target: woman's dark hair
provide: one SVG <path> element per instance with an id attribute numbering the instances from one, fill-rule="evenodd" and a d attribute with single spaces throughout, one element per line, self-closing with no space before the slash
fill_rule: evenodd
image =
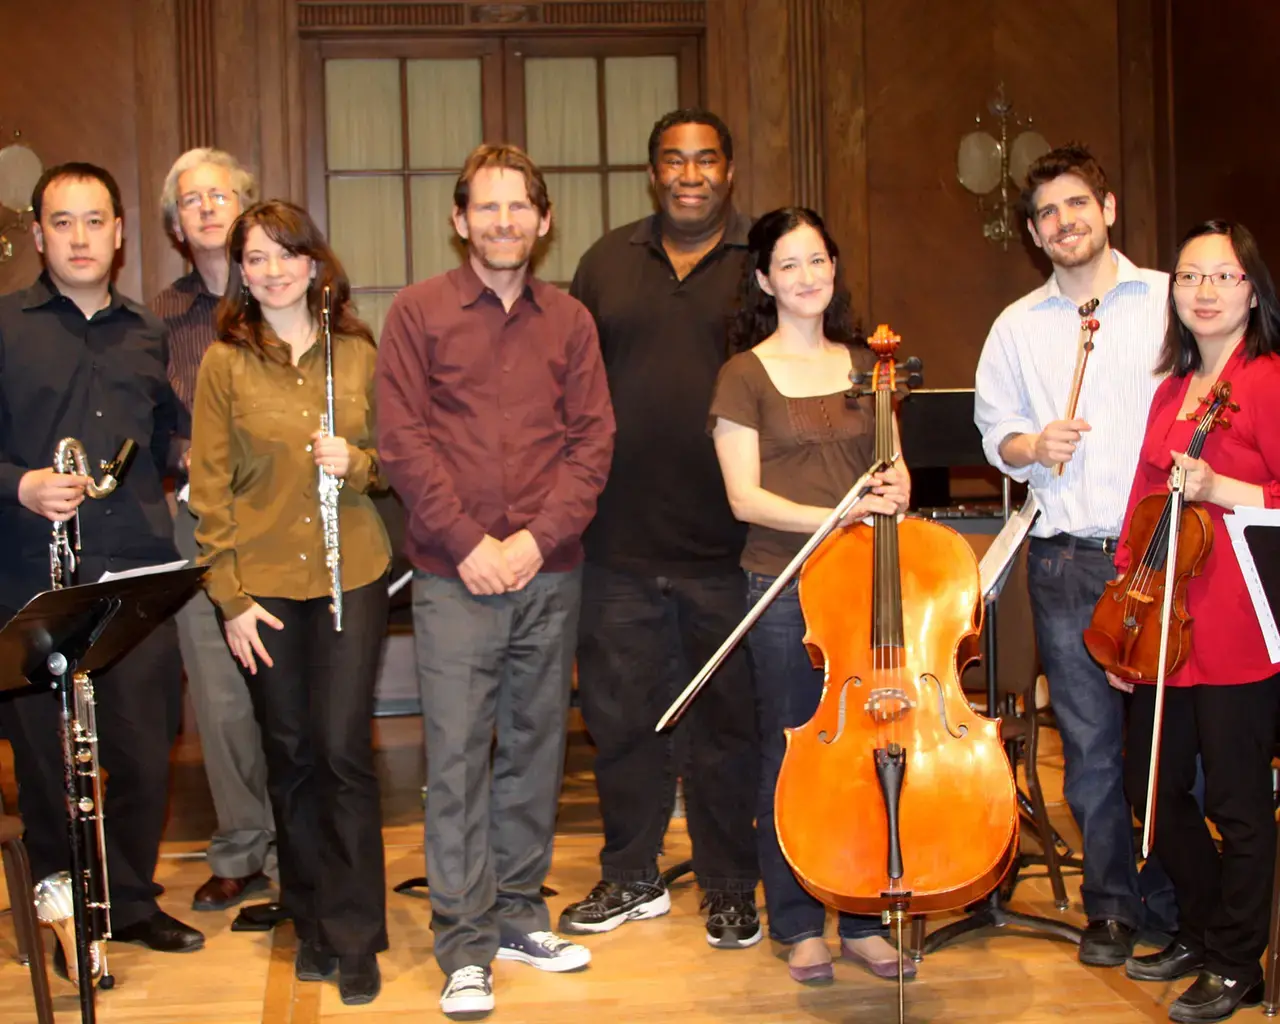
<path id="1" fill-rule="evenodd" d="M 217 311 L 217 333 L 219 341 L 248 347 L 262 357 L 287 363 L 291 360 L 287 348 L 277 343 L 269 343 L 264 332 L 261 308 L 245 284 L 241 267 L 249 232 L 255 226 L 260 226 L 270 238 L 292 254 L 307 256 L 312 260 L 316 271 L 307 294 L 308 306 L 315 322 L 320 323 L 324 286 L 330 287 L 330 324 L 333 335 L 360 337 L 373 344 L 372 334 L 368 326 L 355 315 L 351 300 L 349 281 L 339 261 L 308 214 L 298 206 L 282 200 L 269 200 L 249 206 L 233 223 L 227 241 L 230 264 L 227 289 Z"/>
<path id="2" fill-rule="evenodd" d="M 1159 374 L 1171 373 L 1180 377 L 1201 368 L 1201 356 L 1194 336 L 1178 315 L 1174 301 L 1174 284 L 1172 275 L 1185 247 L 1194 239 L 1210 235 L 1220 235 L 1228 238 L 1251 287 L 1257 304 L 1250 309 L 1245 331 L 1244 353 L 1246 361 L 1280 350 L 1280 307 L 1273 280 L 1252 233 L 1242 224 L 1215 219 L 1202 222 L 1189 230 L 1179 243 L 1171 271 L 1167 309 L 1167 325 L 1165 339 L 1155 371 Z"/>
<path id="3" fill-rule="evenodd" d="M 851 345 L 865 345 L 865 340 L 852 312 L 850 293 L 843 283 L 838 260 L 839 252 L 821 217 L 811 209 L 803 207 L 786 207 L 765 213 L 753 224 L 748 237 L 749 256 L 744 273 L 739 303 L 729 326 L 729 354 L 749 350 L 777 331 L 778 315 L 775 299 L 760 287 L 756 270 L 767 276 L 778 240 L 797 228 L 806 225 L 813 227 L 820 235 L 830 258 L 835 262 L 834 296 L 823 314 L 823 330 L 827 339 Z"/>

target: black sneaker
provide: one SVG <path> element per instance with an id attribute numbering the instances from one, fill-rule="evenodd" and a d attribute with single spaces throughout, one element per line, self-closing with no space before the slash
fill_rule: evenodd
<path id="1" fill-rule="evenodd" d="M 629 921 L 643 920 L 667 914 L 671 908 L 670 894 L 661 879 L 645 882 L 616 883 L 600 880 L 585 899 L 569 905 L 563 911 L 559 920 L 559 931 L 571 934 L 587 934 L 608 932 Z"/>
<path id="2" fill-rule="evenodd" d="M 381 984 L 381 976 L 376 954 L 369 954 L 357 956 L 343 956 L 338 960 L 339 992 L 342 1003 L 346 1005 L 361 1005 L 370 1003 L 380 994 Z"/>
<path id="3" fill-rule="evenodd" d="M 707 894 L 702 901 L 702 907 L 707 910 L 706 934 L 708 945 L 722 949 L 738 949 L 750 947 L 761 941 L 763 934 L 753 893 L 741 892 L 713 891 Z"/>
<path id="4" fill-rule="evenodd" d="M 298 980 L 310 982 L 324 980 L 333 976 L 338 968 L 338 959 L 336 955 L 323 949 L 320 945 L 299 939 L 295 956 L 295 975 Z"/>

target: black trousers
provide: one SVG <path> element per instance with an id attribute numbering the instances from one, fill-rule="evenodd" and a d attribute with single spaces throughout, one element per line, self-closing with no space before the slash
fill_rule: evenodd
<path id="1" fill-rule="evenodd" d="M 167 810 L 170 751 L 178 730 L 181 704 L 181 664 L 175 624 L 169 619 L 105 672 L 93 675 L 100 766 L 109 777 L 104 794 L 105 841 L 113 928 L 120 928 L 143 921 L 158 910 L 156 897 L 161 890 L 153 881 Z M 0 693 L 0 727 L 13 746 L 20 804 L 34 880 L 70 868 L 58 697 L 50 692 L 25 689 Z M 0 610 L 4 622 L 12 616 L 13 610 Z"/>
<path id="2" fill-rule="evenodd" d="M 597 748 L 595 772 L 605 834 L 601 876 L 617 883 L 655 878 L 657 858 L 673 807 L 676 777 L 681 775 L 695 870 L 699 883 L 707 890 L 754 891 L 759 875 L 754 832 L 754 813 L 760 758 L 752 681 L 745 644 L 732 654 L 693 703 L 672 735 L 655 733 L 654 726 L 674 698 L 716 650 L 746 613 L 746 578 L 741 571 L 707 577 L 643 577 L 589 563 L 585 566 L 577 657 L 580 700 L 584 721 Z"/>
<path id="3" fill-rule="evenodd" d="M 385 877 L 379 786 L 374 766 L 371 727 L 378 660 L 387 620 L 387 585 L 385 577 L 369 585 L 344 592 L 343 632 L 334 632 L 328 597 L 303 601 L 257 597 L 260 604 L 285 624 L 280 632 L 262 625 L 258 632 L 275 665 L 258 664 L 256 675 L 245 674 L 262 732 L 267 765 L 267 785 L 276 824 L 281 900 L 292 915 L 298 936 L 342 956 L 366 955 L 386 950 Z"/>
<path id="4" fill-rule="evenodd" d="M 1267 947 L 1276 842 L 1271 768 L 1280 698 L 1280 675 L 1252 684 L 1166 688 L 1156 800 L 1155 852 L 1175 885 L 1180 911 L 1178 939 L 1189 947 L 1204 951 L 1209 970 L 1250 985 L 1263 975 L 1258 961 Z M 1154 686 L 1138 685 L 1134 692 L 1125 758 L 1126 791 L 1139 816 L 1144 814 L 1155 700 Z M 1202 758 L 1205 778 L 1204 814 L 1193 796 L 1197 753 Z M 1223 840 L 1220 854 L 1205 823 L 1206 816 L 1215 824 Z"/>

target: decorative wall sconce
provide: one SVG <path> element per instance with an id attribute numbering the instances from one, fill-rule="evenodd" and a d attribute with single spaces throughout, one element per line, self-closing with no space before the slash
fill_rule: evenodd
<path id="1" fill-rule="evenodd" d="M 983 226 L 983 236 L 1007 249 L 1009 241 L 1017 236 L 1018 226 L 1017 204 L 1021 185 L 1032 163 L 1051 148 L 1048 143 L 1037 131 L 1023 130 L 1010 140 L 1011 130 L 1030 127 L 1032 119 L 1017 117 L 1001 83 L 995 98 L 988 103 L 988 111 L 998 127 L 998 139 L 988 132 L 976 130 L 961 138 L 957 160 L 957 176 L 963 187 L 978 196 L 978 210 L 988 218 Z M 975 117 L 976 124 L 982 126 L 982 115 Z"/>
<path id="2" fill-rule="evenodd" d="M 30 203 L 31 193 L 43 171 L 41 161 L 31 149 L 18 141 L 22 134 L 16 130 L 12 133 L 13 142 L 0 148 L 0 264 L 13 258 L 16 243 L 26 234 L 30 226 L 32 210 Z"/>

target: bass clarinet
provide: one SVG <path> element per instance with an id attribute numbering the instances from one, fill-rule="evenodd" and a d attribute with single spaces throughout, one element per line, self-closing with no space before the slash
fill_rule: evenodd
<path id="1" fill-rule="evenodd" d="M 339 494 L 344 482 L 320 465 L 318 484 L 319 503 L 324 536 L 326 565 L 330 574 L 331 608 L 335 632 L 341 632 L 343 606 L 339 514 Z M 326 369 L 326 410 L 321 416 L 320 431 L 323 436 L 334 436 L 336 428 L 331 320 L 330 316 L 331 290 L 327 284 L 322 292 L 321 327 Z"/>
<path id="2" fill-rule="evenodd" d="M 61 736 L 74 865 L 81 865 L 75 879 L 72 872 L 57 872 L 35 885 L 35 903 L 38 919 L 54 928 L 66 955 L 69 978 L 78 984 L 82 962 L 101 988 L 108 989 L 115 983 L 107 968 L 106 942 L 111 936 L 109 884 L 106 855 L 102 789 L 93 685 L 87 673 L 75 672 L 72 679 L 73 695 L 62 694 Z M 134 440 L 126 440 L 113 460 L 103 464 L 104 476 L 94 483 L 83 444 L 70 436 L 61 440 L 54 451 L 53 468 L 56 473 L 76 473 L 91 478 L 84 491 L 88 498 L 104 498 L 115 490 L 138 451 Z M 76 584 L 80 549 L 79 509 L 68 520 L 53 522 L 50 549 L 50 587 L 55 590 Z M 82 895 L 88 935 L 79 934 L 74 924 L 76 896 Z"/>

